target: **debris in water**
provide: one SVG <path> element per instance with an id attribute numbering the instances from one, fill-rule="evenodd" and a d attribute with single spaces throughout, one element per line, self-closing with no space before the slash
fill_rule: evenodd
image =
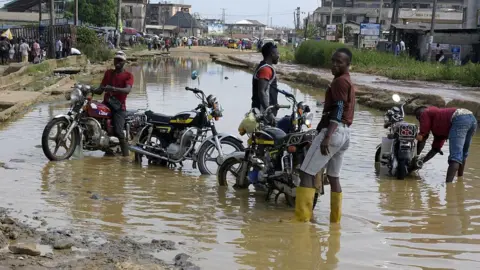
<path id="1" fill-rule="evenodd" d="M 91 194 L 93 195 L 89 198 L 96 200 L 99 200 L 101 197 L 97 194 Z"/>
<path id="2" fill-rule="evenodd" d="M 13 253 L 15 254 L 19 254 L 33 256 L 38 256 L 42 253 L 40 251 L 36 249 L 36 245 L 34 244 L 13 244 L 9 246 L 9 250 Z"/>

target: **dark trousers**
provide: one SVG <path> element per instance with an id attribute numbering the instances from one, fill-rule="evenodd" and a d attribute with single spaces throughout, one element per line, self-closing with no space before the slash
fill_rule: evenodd
<path id="1" fill-rule="evenodd" d="M 62 51 L 56 51 L 56 59 L 58 59 L 62 58 Z"/>
<path id="2" fill-rule="evenodd" d="M 1 64 L 4 65 L 8 64 L 9 58 L 9 52 L 7 51 L 2 51 L 1 53 L 0 51 L 1 60 Z"/>
<path id="3" fill-rule="evenodd" d="M 120 140 L 121 140 L 125 139 L 124 128 L 125 127 L 126 111 L 123 110 L 119 110 L 115 112 L 114 111 L 112 119 L 113 129 L 114 132 L 116 137 Z"/>

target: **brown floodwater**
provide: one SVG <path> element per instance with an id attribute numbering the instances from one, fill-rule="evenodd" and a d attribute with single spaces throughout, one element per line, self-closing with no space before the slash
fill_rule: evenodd
<path id="1" fill-rule="evenodd" d="M 50 226 L 76 228 L 81 230 L 106 232 L 114 236 L 130 235 L 146 239 L 167 239 L 182 243 L 177 251 L 158 253 L 159 258 L 170 259 L 177 253 L 184 252 L 193 256 L 195 263 L 205 269 L 474 269 L 480 269 L 480 137 L 474 138 L 467 170 L 464 179 L 452 184 L 445 185 L 446 156 L 436 157 L 419 172 L 403 181 L 376 175 L 374 167 L 375 148 L 384 132 L 382 113 L 359 107 L 356 113 L 351 146 L 346 156 L 341 181 L 344 193 L 342 226 L 329 226 L 329 196 L 323 196 L 315 209 L 315 224 L 300 224 L 287 222 L 293 215 L 293 210 L 282 203 L 266 202 L 263 196 L 250 191 L 237 192 L 219 187 L 214 176 L 202 176 L 187 163 L 183 168 L 170 169 L 156 166 L 140 165 L 109 157 L 103 157 L 102 153 L 86 153 L 85 158 L 56 163 L 48 162 L 39 146 L 43 128 L 54 115 L 66 112 L 68 104 L 64 101 L 53 104 L 40 104 L 19 120 L 0 126 L 0 159 L 9 169 L 0 168 L 1 187 L 0 192 L 0 205 L 20 210 L 22 214 L 45 216 Z M 251 75 L 245 72 L 218 65 L 207 60 L 185 58 L 157 59 L 131 68 L 136 79 L 133 93 L 128 97 L 128 109 L 147 108 L 168 114 L 195 108 L 198 102 L 192 93 L 184 90 L 185 86 L 197 87 L 199 82 L 190 80 L 190 70 L 197 69 L 200 74 L 200 88 L 217 96 L 225 111 L 217 126 L 219 131 L 236 134 L 238 124 L 250 105 Z M 280 84 L 281 88 L 294 92 L 298 98 L 315 107 L 316 99 L 323 99 L 323 92 L 306 87 Z M 448 144 L 443 151 L 448 155 Z"/>

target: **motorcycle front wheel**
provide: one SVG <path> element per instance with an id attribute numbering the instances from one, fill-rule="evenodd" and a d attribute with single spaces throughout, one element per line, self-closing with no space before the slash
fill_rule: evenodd
<path id="1" fill-rule="evenodd" d="M 44 129 L 42 136 L 42 149 L 46 157 L 51 161 L 57 161 L 66 160 L 70 158 L 73 154 L 79 142 L 80 138 L 79 133 L 75 130 L 72 131 L 66 139 L 65 137 L 62 143 L 63 136 L 66 135 L 70 122 L 64 118 L 54 118 L 48 123 Z M 49 144 L 52 140 L 55 144 L 53 152 Z M 62 149 L 66 152 L 63 154 L 58 154 L 58 151 Z M 52 135 L 52 131 L 54 131 Z"/>
<path id="2" fill-rule="evenodd" d="M 242 161 L 235 158 L 228 158 L 222 163 L 218 169 L 217 173 L 217 177 L 218 183 L 221 186 L 230 186 L 238 189 L 237 180 L 242 165 Z M 244 183 L 248 183 L 250 181 L 247 179 L 245 179 Z M 230 172 L 231 176 L 229 174 Z"/>
<path id="3" fill-rule="evenodd" d="M 218 158 L 222 159 L 221 158 L 214 142 L 208 140 L 199 150 L 197 155 L 198 157 L 198 167 L 201 173 L 205 175 L 213 175 L 218 169 L 219 163 Z M 244 147 L 242 143 L 232 137 L 228 137 L 220 141 L 220 144 L 222 148 L 223 156 L 224 157 L 231 153 L 240 151 L 244 151 Z M 208 166 L 207 167 L 207 161 L 213 165 L 213 169 Z M 216 152 L 218 157 L 212 157 L 212 154 Z M 234 149 L 232 151 L 227 149 Z"/>

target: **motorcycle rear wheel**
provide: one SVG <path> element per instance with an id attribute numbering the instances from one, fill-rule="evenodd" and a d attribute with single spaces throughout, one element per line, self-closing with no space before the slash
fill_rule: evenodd
<path id="1" fill-rule="evenodd" d="M 42 134 L 42 149 L 46 157 L 51 161 L 60 161 L 69 159 L 73 154 L 79 142 L 80 138 L 79 134 L 76 130 L 72 130 L 69 136 L 70 140 L 70 147 L 66 148 L 66 141 L 63 148 L 66 150 L 66 153 L 60 156 L 57 156 L 57 151 L 61 147 L 57 145 L 61 142 L 56 142 L 56 151 L 52 152 L 48 145 L 49 141 L 54 140 L 58 140 L 60 135 L 66 133 L 68 127 L 70 123 L 67 119 L 63 118 L 54 118 L 46 125 Z M 56 135 L 53 139 L 50 136 L 51 131 L 56 125 L 59 129 Z"/>
<path id="2" fill-rule="evenodd" d="M 167 166 L 168 165 L 168 161 L 164 160 L 158 160 L 148 156 L 146 156 L 146 157 L 150 164 L 151 163 L 157 163 L 163 166 Z M 148 134 L 144 134 L 146 135 L 141 136 L 138 142 L 139 145 L 137 146 L 141 147 L 141 145 L 149 145 L 152 146 L 151 140 L 148 144 L 147 144 Z M 138 153 L 135 153 L 135 161 L 141 164 L 142 162 L 143 155 Z M 155 134 L 152 134 L 151 138 L 149 139 L 156 139 L 160 144 L 162 143 L 162 139 L 161 138 L 157 138 Z"/>
<path id="3" fill-rule="evenodd" d="M 400 180 L 404 180 L 407 175 L 407 161 L 404 159 L 400 159 L 402 160 L 398 160 L 397 169 L 397 179 Z"/>

